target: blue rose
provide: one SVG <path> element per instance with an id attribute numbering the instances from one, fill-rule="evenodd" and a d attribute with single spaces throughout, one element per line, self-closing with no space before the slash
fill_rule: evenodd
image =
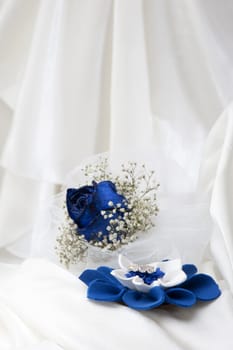
<path id="1" fill-rule="evenodd" d="M 111 219 L 115 218 L 122 215 L 121 212 L 113 212 L 114 208 L 119 203 L 124 209 L 126 206 L 126 200 L 124 196 L 117 193 L 116 187 L 114 183 L 110 181 L 102 181 L 98 183 L 93 181 L 93 184 L 89 186 L 84 186 L 78 189 L 71 188 L 67 190 L 66 203 L 69 216 L 72 218 L 77 225 L 77 230 L 78 234 L 84 235 L 87 241 L 94 240 L 101 240 L 108 234 L 107 227 L 109 224 L 110 218 L 105 219 L 101 212 L 105 210 L 108 214 L 112 212 L 113 213 Z M 99 232 L 103 232 L 100 238 L 98 235 Z M 111 205 L 108 204 L 112 201 Z"/>

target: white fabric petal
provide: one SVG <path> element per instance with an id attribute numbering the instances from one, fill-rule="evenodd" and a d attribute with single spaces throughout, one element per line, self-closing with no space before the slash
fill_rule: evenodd
<path id="1" fill-rule="evenodd" d="M 131 264 L 132 266 L 132 263 L 128 258 L 121 254 L 120 253 L 118 260 L 119 266 L 123 269 L 129 270 L 128 269 L 128 268 Z"/>
<path id="2" fill-rule="evenodd" d="M 148 265 L 152 265 L 156 271 L 156 268 L 160 268 L 165 274 L 162 278 L 160 278 L 149 285 L 144 282 L 143 279 L 138 276 L 126 277 L 126 274 L 130 265 L 134 264 L 127 258 L 121 254 L 119 256 L 119 264 L 122 269 L 117 269 L 112 271 L 112 275 L 118 279 L 123 285 L 131 289 L 135 289 L 141 292 L 146 293 L 152 288 L 160 285 L 165 288 L 173 287 L 185 281 L 187 277 L 185 273 L 183 272 L 182 268 L 182 264 L 180 259 L 168 260 L 169 261 L 155 262 Z"/>
<path id="3" fill-rule="evenodd" d="M 164 261 L 157 263 L 157 266 L 166 274 L 172 271 L 178 271 L 182 269 L 182 264 L 180 259 L 175 259 L 173 260 Z"/>
<path id="4" fill-rule="evenodd" d="M 131 289 L 135 289 L 134 287 L 133 278 L 134 280 L 135 276 L 130 277 L 126 277 L 125 274 L 126 272 L 124 270 L 120 269 L 115 269 L 117 270 L 113 270 L 111 273 L 120 283 L 126 287 L 130 288 Z"/>
<path id="5" fill-rule="evenodd" d="M 161 285 L 166 288 L 175 286 L 183 282 L 187 279 L 187 275 L 181 270 L 179 271 L 172 271 L 167 274 L 162 278 L 160 280 Z"/>
<path id="6" fill-rule="evenodd" d="M 144 283 L 143 279 L 142 279 L 138 276 L 137 276 L 133 279 L 132 283 L 133 281 L 134 289 L 135 289 L 140 292 L 147 293 L 148 293 L 151 288 L 150 285 Z"/>

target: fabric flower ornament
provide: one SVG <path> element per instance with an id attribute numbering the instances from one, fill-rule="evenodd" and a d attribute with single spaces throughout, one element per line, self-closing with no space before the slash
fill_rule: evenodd
<path id="1" fill-rule="evenodd" d="M 121 269 L 115 270 L 108 267 L 101 266 L 95 270 L 85 270 L 79 278 L 88 286 L 87 297 L 96 301 L 119 302 L 137 310 L 147 310 L 156 308 L 163 304 L 171 304 L 182 307 L 191 307 L 198 301 L 210 301 L 219 297 L 221 292 L 218 286 L 211 276 L 204 274 L 198 274 L 196 266 L 191 264 L 187 264 L 182 266 L 179 259 L 159 262 L 143 265 L 132 264 L 129 260 L 122 256 L 119 256 L 119 262 Z"/>
<path id="2" fill-rule="evenodd" d="M 156 262 L 146 265 L 142 265 L 134 264 L 123 255 L 119 255 L 119 265 L 121 269 L 112 270 L 111 274 L 123 285 L 131 289 L 146 293 L 150 291 L 153 287 L 160 286 L 165 288 L 172 287 L 179 284 L 183 282 L 187 279 L 187 275 L 185 273 L 182 269 L 181 259 L 172 260 L 168 260 L 160 262 Z"/>
<path id="3" fill-rule="evenodd" d="M 67 192 L 66 201 L 68 213 L 70 217 L 77 225 L 77 230 L 79 234 L 84 236 L 87 241 L 89 241 L 93 239 L 101 241 L 104 236 L 108 234 L 108 229 L 109 221 L 122 214 L 120 212 L 116 212 L 115 207 L 124 208 L 126 207 L 126 200 L 124 196 L 117 193 L 116 187 L 114 183 L 110 181 L 102 181 L 97 184 L 94 180 L 91 186 L 84 186 L 78 189 L 72 188 L 68 189 Z"/>

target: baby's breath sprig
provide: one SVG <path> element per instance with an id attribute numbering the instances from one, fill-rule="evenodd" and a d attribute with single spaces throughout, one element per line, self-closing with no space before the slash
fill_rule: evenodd
<path id="1" fill-rule="evenodd" d="M 70 218 L 67 211 L 66 205 L 64 205 L 64 222 L 60 227 L 60 234 L 57 239 L 57 243 L 56 250 L 61 262 L 67 266 L 74 264 L 81 260 L 85 259 L 88 252 L 88 246 L 92 245 L 101 249 L 113 251 L 133 241 L 138 237 L 138 233 L 146 231 L 154 226 L 154 218 L 158 213 L 157 198 L 156 196 L 159 185 L 156 181 L 154 171 L 147 170 L 145 164 L 140 165 L 135 162 L 129 162 L 121 165 L 121 175 L 115 175 L 109 170 L 108 158 L 100 158 L 98 162 L 93 164 L 87 164 L 82 170 L 87 180 L 86 185 L 90 185 L 94 182 L 99 183 L 102 181 L 111 181 L 116 186 L 117 192 L 126 199 L 121 203 L 114 203 L 110 200 L 108 203 L 109 210 L 101 210 L 100 214 L 106 222 L 106 228 L 105 233 L 99 232 L 92 237 L 88 242 L 83 235 L 79 234 L 77 225 Z"/>
<path id="2" fill-rule="evenodd" d="M 75 264 L 85 259 L 87 255 L 88 243 L 85 239 L 83 235 L 77 235 L 77 226 L 74 222 L 69 216 L 67 210 L 65 202 L 63 206 L 64 214 L 64 221 L 58 228 L 59 234 L 56 240 L 56 244 L 55 248 L 56 252 L 59 257 L 60 263 L 64 265 L 68 268 L 70 264 Z"/>
<path id="3" fill-rule="evenodd" d="M 88 183 L 91 183 L 94 179 L 94 181 L 98 182 L 106 180 L 112 180 L 112 174 L 109 170 L 108 159 L 103 157 L 100 157 L 98 163 L 90 164 L 85 165 L 85 167 L 81 169 L 87 179 Z"/>

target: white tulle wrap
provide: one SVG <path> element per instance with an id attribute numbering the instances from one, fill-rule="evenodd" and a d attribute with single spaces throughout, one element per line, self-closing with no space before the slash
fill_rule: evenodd
<path id="1" fill-rule="evenodd" d="M 99 265 L 108 265 L 116 268 L 119 253 L 123 254 L 133 261 L 142 262 L 165 259 L 180 258 L 186 263 L 192 262 L 198 264 L 208 243 L 211 229 L 211 223 L 208 208 L 208 201 L 202 193 L 198 194 L 197 188 L 194 192 L 187 192 L 187 188 L 190 188 L 190 178 L 176 162 L 158 153 L 146 157 L 137 155 L 137 160 L 139 163 L 143 161 L 149 169 L 155 170 L 157 180 L 160 185 L 157 195 L 157 200 L 159 209 L 159 213 L 155 220 L 155 226 L 147 232 L 139 233 L 139 238 L 135 241 L 123 247 L 116 251 L 105 251 L 89 245 L 87 259 L 70 268 L 75 272 L 83 269 L 87 267 L 95 267 Z M 66 182 L 62 191 L 45 203 L 40 215 L 32 236 L 30 255 L 34 257 L 43 257 L 53 261 L 59 264 L 59 260 L 55 251 L 56 239 L 59 233 L 58 228 L 63 219 L 64 213 L 62 206 L 64 202 L 67 188 L 72 187 L 78 187 L 86 184 L 86 179 L 81 169 L 86 164 L 98 162 L 100 156 L 108 157 L 109 167 L 114 174 L 121 171 L 120 166 L 124 161 L 135 160 L 136 156 L 132 154 L 127 157 L 124 153 L 121 157 L 105 153 L 90 158 L 81 164 L 70 173 L 67 176 Z M 160 161 L 163 156 L 163 162 Z M 176 183 L 172 182 L 174 178 Z"/>

